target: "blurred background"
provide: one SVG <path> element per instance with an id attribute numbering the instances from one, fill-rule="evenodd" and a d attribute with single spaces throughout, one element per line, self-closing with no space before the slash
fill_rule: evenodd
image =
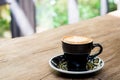
<path id="1" fill-rule="evenodd" d="M 76 23 L 77 22 L 88 19 L 98 16 L 104 15 L 109 12 L 112 11 L 116 10 L 118 6 L 117 5 L 118 2 L 114 1 L 116 0 L 12 0 L 5 0 L 1 0 L 0 3 L 0 38 L 11 38 L 23 36 L 29 35 L 35 33 L 39 33 L 49 29 L 57 28 L 63 25 Z"/>

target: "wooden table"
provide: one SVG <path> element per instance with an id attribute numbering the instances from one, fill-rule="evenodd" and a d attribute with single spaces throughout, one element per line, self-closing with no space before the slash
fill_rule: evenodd
<path id="1" fill-rule="evenodd" d="M 97 17 L 93 19 L 82 21 L 78 23 L 69 25 L 63 26 L 59 28 L 46 31 L 42 33 L 32 35 L 32 36 L 17 38 L 4 41 L 3 40 L 0 44 L 0 80 L 77 80 L 81 79 L 88 80 L 120 80 L 120 15 L 116 13 L 119 13 L 120 12 L 115 11 L 117 12 L 113 12 L 106 15 L 105 16 Z M 77 77 L 73 76 L 63 75 L 51 69 L 48 63 L 49 59 L 54 56 L 59 54 L 63 54 L 61 46 L 61 38 L 65 35 L 78 35 L 87 36 L 93 38 L 95 42 L 98 42 L 103 45 L 104 49 L 104 50 L 100 56 L 105 62 L 105 66 L 104 67 L 99 73 L 92 75 L 87 75 L 83 77 L 84 76 L 78 75 Z"/>

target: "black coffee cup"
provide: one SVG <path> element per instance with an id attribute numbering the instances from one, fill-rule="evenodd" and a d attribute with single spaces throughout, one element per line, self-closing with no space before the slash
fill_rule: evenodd
<path id="1" fill-rule="evenodd" d="M 85 71 L 86 69 L 86 65 L 88 61 L 89 60 L 90 60 L 99 55 L 102 51 L 103 50 L 102 46 L 98 43 L 93 43 L 93 40 L 90 38 L 79 36 L 65 36 L 67 37 L 63 37 L 62 42 L 62 46 L 64 54 L 64 56 L 67 61 L 68 70 L 71 71 Z M 93 55 L 90 55 L 91 51 L 92 50 L 96 47 L 99 47 L 100 48 L 98 52 Z"/>

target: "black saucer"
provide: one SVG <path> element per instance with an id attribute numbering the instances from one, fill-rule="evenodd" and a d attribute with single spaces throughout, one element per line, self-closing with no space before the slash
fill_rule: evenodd
<path id="1" fill-rule="evenodd" d="M 92 60 L 88 61 L 87 65 L 86 66 L 86 71 L 69 71 L 68 69 L 67 62 L 64 57 L 64 55 L 60 55 L 56 56 L 50 59 L 49 63 L 51 67 L 55 70 L 59 72 L 70 74 L 86 74 L 95 72 L 100 70 L 100 68 L 101 70 L 104 65 L 104 61 L 98 57 L 97 57 Z"/>

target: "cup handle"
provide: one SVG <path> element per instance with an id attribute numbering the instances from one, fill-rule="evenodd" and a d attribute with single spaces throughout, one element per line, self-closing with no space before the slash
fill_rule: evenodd
<path id="1" fill-rule="evenodd" d="M 95 43 L 94 45 L 93 43 L 93 48 L 92 49 L 96 48 L 94 47 L 99 47 L 101 49 L 95 54 L 91 55 L 88 57 L 90 60 L 99 55 L 99 53 L 100 55 L 103 50 L 103 48 L 99 43 Z"/>

